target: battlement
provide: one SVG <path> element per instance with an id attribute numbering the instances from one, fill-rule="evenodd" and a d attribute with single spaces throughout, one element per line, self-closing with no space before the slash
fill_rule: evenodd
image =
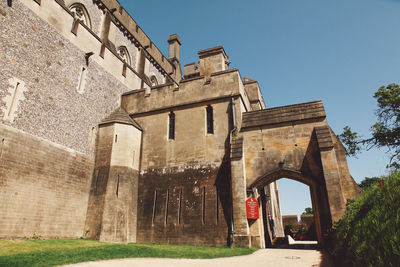
<path id="1" fill-rule="evenodd" d="M 119 29 L 123 32 L 126 37 L 138 46 L 144 49 L 149 57 L 151 63 L 155 65 L 163 74 L 170 76 L 171 79 L 176 80 L 176 77 L 172 77 L 175 72 L 174 67 L 161 52 L 157 47 L 140 27 L 124 8 L 120 5 L 118 1 L 114 0 L 96 0 L 92 2 L 97 4 L 100 8 L 105 9 L 110 12 L 113 16 L 113 21 Z"/>
<path id="2" fill-rule="evenodd" d="M 121 102 L 122 107 L 131 115 L 144 113 L 164 110 L 169 108 L 210 101 L 223 98 L 230 98 L 234 96 L 244 95 L 244 87 L 243 87 L 239 71 L 236 69 L 231 69 L 211 74 L 209 82 L 205 81 L 205 77 L 201 76 L 186 80 L 182 80 L 177 88 L 173 83 L 152 87 L 150 94 L 144 89 L 127 92 L 122 95 Z M 245 103 L 246 107 L 250 108 L 248 100 Z"/>

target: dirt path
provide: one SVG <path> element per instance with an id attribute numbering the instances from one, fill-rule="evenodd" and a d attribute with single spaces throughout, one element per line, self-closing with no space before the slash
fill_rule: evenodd
<path id="1" fill-rule="evenodd" d="M 259 267 L 330 267 L 329 263 L 326 263 L 320 251 L 303 249 L 260 249 L 251 255 L 235 257 L 212 259 L 173 259 L 151 258 L 139 258 L 123 259 L 82 263 L 78 264 L 63 266 L 66 267 L 134 267 L 140 266 L 151 267 L 156 267 L 160 266 L 165 267 L 198 267 L 202 266 L 211 267 L 227 267 L 242 267 L 244 266 Z"/>

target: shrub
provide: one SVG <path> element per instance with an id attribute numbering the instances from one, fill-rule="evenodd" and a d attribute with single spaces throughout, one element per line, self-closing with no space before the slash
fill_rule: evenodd
<path id="1" fill-rule="evenodd" d="M 342 219 L 336 223 L 327 243 L 330 253 L 338 265 L 347 266 L 370 266 L 376 267 L 383 266 L 387 267 L 392 266 L 399 266 L 400 258 L 400 172 L 396 171 L 384 178 L 384 186 L 382 189 L 379 184 L 374 184 L 361 195 L 358 199 L 350 202 Z"/>

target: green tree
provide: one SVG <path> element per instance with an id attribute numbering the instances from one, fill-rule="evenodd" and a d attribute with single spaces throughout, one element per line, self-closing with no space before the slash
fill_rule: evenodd
<path id="1" fill-rule="evenodd" d="M 346 147 L 346 154 L 352 156 L 356 156 L 361 150 L 361 146 L 365 147 L 367 150 L 373 147 L 381 148 L 382 147 L 386 147 L 391 156 L 388 167 L 393 167 L 398 169 L 400 166 L 400 86 L 394 83 L 386 86 L 382 86 L 375 92 L 374 97 L 377 100 L 378 108 L 376 112 L 377 122 L 371 126 L 371 137 L 364 139 L 362 138 L 348 126 L 344 127 L 343 133 L 338 136 L 342 142 Z"/>
<path id="2" fill-rule="evenodd" d="M 376 177 L 365 177 L 365 179 L 358 184 L 363 191 L 364 191 L 369 188 L 374 184 L 378 184 L 381 179 L 382 178 Z"/>
<path id="3" fill-rule="evenodd" d="M 305 207 L 305 211 L 301 214 L 306 215 L 312 215 L 313 213 L 313 209 L 311 207 L 307 207 L 306 209 Z"/>

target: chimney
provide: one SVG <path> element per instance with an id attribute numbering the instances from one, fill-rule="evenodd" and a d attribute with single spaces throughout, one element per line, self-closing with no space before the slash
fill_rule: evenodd
<path id="1" fill-rule="evenodd" d="M 179 36 L 176 34 L 172 34 L 174 35 L 170 35 L 169 39 L 168 37 L 169 49 L 169 59 L 174 59 L 174 58 L 178 60 L 179 62 L 179 53 L 181 42 Z"/>
<path id="2" fill-rule="evenodd" d="M 210 76 L 211 74 L 212 73 L 227 70 L 229 67 L 229 63 L 230 65 L 229 59 L 225 52 L 224 48 L 221 46 L 203 50 L 198 52 L 199 58 L 200 60 L 199 65 L 200 75 Z"/>

